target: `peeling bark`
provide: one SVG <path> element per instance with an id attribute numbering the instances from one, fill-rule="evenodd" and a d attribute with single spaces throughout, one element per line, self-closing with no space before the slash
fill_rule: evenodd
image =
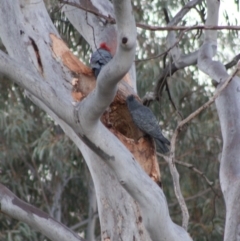
<path id="1" fill-rule="evenodd" d="M 144 135 L 135 125 L 132 120 L 125 101 L 128 95 L 134 94 L 134 90 L 129 85 L 128 75 L 125 75 L 122 81 L 118 85 L 118 90 L 114 100 L 101 118 L 102 123 L 129 149 L 139 163 L 150 177 L 161 186 L 161 182 L 159 166 L 157 161 L 155 145 L 152 138 L 144 137 Z M 73 88 L 72 93 L 73 99 L 78 102 L 82 100 L 96 88 L 96 81 L 91 69 L 78 60 L 70 51 L 62 40 L 51 34 L 52 44 L 53 51 L 57 59 L 61 59 L 64 65 L 77 76 L 72 81 Z"/>
<path id="2" fill-rule="evenodd" d="M 116 29 L 112 30 L 113 26 L 105 26 L 101 20 L 95 16 L 88 15 L 86 24 L 86 12 L 70 12 L 83 21 L 79 28 L 87 27 L 83 34 L 92 47 L 104 40 L 101 30 L 107 31 L 103 34 L 109 33 L 110 39 L 115 36 L 113 47 L 116 51 L 114 57 L 99 74 L 97 82 L 93 79 L 91 71 L 74 57 L 60 39 L 56 30 L 50 20 L 42 1 L 31 0 L 18 2 L 13 0 L 3 0 L 0 9 L 0 35 L 9 55 L 0 52 L 0 72 L 24 88 L 29 98 L 52 117 L 62 127 L 65 132 L 75 143 L 81 151 L 91 172 L 95 186 L 98 203 L 99 216 L 101 224 L 102 239 L 119 240 L 150 240 L 154 241 L 165 240 L 182 240 L 187 241 L 191 239 L 186 231 L 172 222 L 164 194 L 157 184 L 152 181 L 135 160 L 141 157 L 151 159 L 150 165 L 146 165 L 147 172 L 154 180 L 159 177 L 156 161 L 155 150 L 152 141 L 142 137 L 140 132 L 138 140 L 131 140 L 137 131 L 133 125 L 129 123 L 130 137 L 122 135 L 121 130 L 127 132 L 118 121 L 114 108 L 122 106 L 126 111 L 124 99 L 129 90 L 124 81 L 120 82 L 129 71 L 126 79 L 133 80 L 131 94 L 135 89 L 135 71 L 133 65 L 136 41 L 136 30 L 130 0 L 114 1 L 114 11 L 116 19 Z M 82 101 L 73 103 L 72 93 L 80 93 L 74 89 L 80 80 L 81 94 L 73 95 L 74 99 Z M 112 4 L 108 1 L 101 6 L 110 11 Z M 89 24 L 96 23 L 94 39 Z M 93 1 L 93 5 L 97 7 L 102 1 Z M 103 115 L 110 105 L 112 112 Z M 9 211 L 8 215 L 21 219 Z M 41 220 L 36 220 L 36 226 L 41 224 Z M 32 44 L 31 51 L 28 51 L 29 44 Z M 111 132 L 107 128 L 111 122 Z M 115 95 L 118 102 L 113 102 Z M 131 148 L 133 155 L 126 147 Z M 30 37 L 34 42 L 29 43 Z M 140 155 L 143 150 L 145 155 Z M 59 240 L 71 240 L 67 238 Z M 22 205 L 20 212 L 24 209 Z"/>

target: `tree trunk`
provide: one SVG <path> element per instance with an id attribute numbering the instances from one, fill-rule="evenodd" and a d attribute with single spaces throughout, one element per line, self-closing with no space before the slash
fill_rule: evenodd
<path id="1" fill-rule="evenodd" d="M 102 240 L 143 240 L 162 241 L 182 240 L 187 241 L 191 239 L 185 230 L 171 221 L 165 197 L 161 189 L 144 171 L 135 160 L 134 156 L 119 139 L 106 128 L 100 120 L 103 113 L 112 102 L 118 90 L 118 84 L 127 73 L 134 91 L 136 90 L 134 61 L 136 40 L 136 29 L 130 1 L 126 0 L 121 1 L 115 0 L 112 7 L 111 1 L 93 1 L 89 7 L 93 8 L 105 16 L 112 15 L 116 20 L 116 26 L 100 18 L 79 9 L 75 11 L 73 6 L 68 6 L 64 8 L 65 13 L 89 43 L 94 50 L 102 41 L 110 45 L 114 56 L 113 60 L 106 66 L 98 77 L 95 89 L 79 102 L 73 101 L 72 96 L 73 83 L 77 74 L 81 81 L 91 81 L 92 76 L 88 69 L 76 59 L 72 58 L 66 46 L 58 46 L 60 38 L 47 13 L 43 2 L 38 0 L 23 0 L 19 1 L 11 0 L 3 0 L 0 9 L 0 32 L 3 43 L 7 50 L 8 55 L 0 51 L 0 72 L 24 88 L 28 97 L 36 104 L 45 111 L 56 121 L 79 148 L 89 168 L 93 179 L 96 192 L 101 229 Z M 31 224 L 28 218 L 30 212 L 35 222 L 33 227 L 38 227 L 38 217 L 53 221 L 50 217 L 46 216 L 19 202 L 8 192 L 0 192 L 1 210 L 11 216 L 11 210 L 16 206 L 23 211 L 17 216 L 12 215 Z M 43 228 L 39 228 L 42 232 L 53 240 L 60 240 L 58 235 L 50 232 L 46 224 Z M 69 64 L 77 69 L 75 73 L 69 68 Z M 6 203 L 6 197 L 11 198 Z M 85 0 L 79 3 L 84 4 Z"/>

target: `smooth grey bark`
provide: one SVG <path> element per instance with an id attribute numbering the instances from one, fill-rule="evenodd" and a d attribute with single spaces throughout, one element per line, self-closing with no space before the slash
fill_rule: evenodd
<path id="1" fill-rule="evenodd" d="M 61 222 L 62 212 L 62 205 L 61 203 L 62 195 L 64 188 L 64 182 L 63 184 L 62 180 L 58 180 L 55 186 L 55 190 L 53 198 L 53 203 L 50 211 L 50 215 L 59 222 Z"/>
<path id="2" fill-rule="evenodd" d="M 114 173 L 108 166 L 104 164 L 104 161 L 83 143 L 78 137 L 72 128 L 68 125 L 39 100 L 32 96 L 28 97 L 45 111 L 57 122 L 76 144 L 81 151 L 92 175 L 95 186 L 98 203 L 98 210 L 102 232 L 102 238 L 111 238 L 114 240 L 120 238 L 127 240 L 130 238 L 134 238 L 137 240 L 150 240 L 143 225 L 140 211 L 135 202 L 126 192 L 121 186 Z M 136 162 L 136 166 L 140 168 L 140 174 L 136 169 L 133 175 L 137 175 L 140 177 L 142 174 L 147 176 L 142 170 Z M 125 157 L 123 165 L 127 165 L 127 161 Z M 132 159 L 130 161 L 134 162 Z"/>
<path id="3" fill-rule="evenodd" d="M 95 229 L 97 217 L 97 201 L 96 194 L 94 186 L 92 179 L 91 179 L 89 183 L 88 193 L 89 201 L 89 205 L 88 220 L 87 233 L 86 237 L 87 241 L 95 241 Z"/>
<path id="4" fill-rule="evenodd" d="M 115 44 L 117 39 L 117 28 L 116 24 L 107 23 L 106 20 L 78 8 L 66 4 L 62 9 L 66 16 L 73 25 L 78 32 L 83 36 L 90 45 L 94 52 L 99 47 L 102 42 L 107 42 L 110 48 L 114 50 L 116 48 Z M 69 0 L 69 2 L 78 4 L 86 8 L 93 8 L 103 15 L 108 16 L 115 18 L 115 15 L 113 7 L 111 3 L 104 0 L 90 1 L 87 4 L 85 0 Z M 132 81 L 133 87 L 137 93 L 136 84 L 136 76 L 135 65 L 133 62 L 130 69 L 128 72 Z"/>
<path id="5" fill-rule="evenodd" d="M 39 231 L 43 234 L 49 238 L 54 241 L 67 241 L 65 240 L 74 241 L 85 241 L 65 226 L 52 218 L 47 214 L 40 210 L 30 205 L 19 199 L 5 187 L 0 183 L 0 195 L 1 213 L 22 221 Z"/>
<path id="6" fill-rule="evenodd" d="M 196 64 L 197 62 L 198 55 L 198 51 L 195 51 L 191 53 L 187 54 L 182 53 L 181 49 L 177 46 L 173 46 L 175 45 L 178 40 L 177 40 L 175 31 L 169 31 L 167 36 L 166 43 L 168 48 L 174 47 L 170 50 L 170 53 L 173 59 L 174 63 L 178 69 L 184 68 L 184 67 Z M 168 24 L 168 26 L 173 26 L 178 24 L 183 18 L 193 7 L 202 2 L 202 0 L 192 0 L 187 3 L 176 15 Z"/>
<path id="7" fill-rule="evenodd" d="M 135 23 L 129 0 L 114 1 L 114 8 L 117 24 L 118 42 L 116 54 L 113 59 L 103 70 L 98 77 L 96 89 L 80 103 L 73 105 L 71 95 L 71 81 L 73 77 L 67 68 L 62 64 L 61 60 L 56 59 L 52 50 L 52 44 L 49 34 L 58 35 L 47 13 L 42 1 L 36 0 L 21 1 L 9 0 L 3 0 L 0 9 L 0 33 L 2 41 L 8 52 L 9 56 L 0 51 L 0 72 L 23 87 L 30 99 L 49 114 L 63 129 L 68 136 L 74 141 L 81 151 L 87 163 L 94 181 L 98 203 L 99 215 L 101 224 L 102 238 L 108 238 L 112 240 L 149 240 L 148 233 L 153 241 L 166 240 L 170 241 L 181 240 L 187 241 L 191 239 L 186 231 L 172 222 L 169 213 L 166 200 L 162 191 L 140 167 L 131 154 L 119 140 L 104 127 L 99 118 L 112 101 L 116 93 L 118 83 L 131 67 L 133 62 L 135 53 L 136 35 Z M 40 58 L 40 63 L 36 53 L 36 45 Z M 52 240 L 56 240 L 56 235 Z"/>
<path id="8" fill-rule="evenodd" d="M 238 241 L 240 238 L 240 184 L 240 150 L 239 146 L 240 140 L 240 99 L 239 95 L 240 85 L 240 77 L 234 77 L 230 83 L 215 101 L 220 121 L 223 141 L 223 146 L 222 155 L 220 163 L 220 182 L 223 193 L 226 206 L 226 219 L 224 235 L 224 241 Z M 204 42 L 199 51 L 198 64 L 199 68 L 213 79 L 219 83 L 217 90 L 229 77 L 229 76 L 223 64 L 218 61 L 211 60 L 216 53 L 217 49 L 217 30 L 206 30 Z M 206 25 L 218 25 L 218 14 L 220 1 L 216 0 L 207 0 L 207 8 L 208 8 Z"/>

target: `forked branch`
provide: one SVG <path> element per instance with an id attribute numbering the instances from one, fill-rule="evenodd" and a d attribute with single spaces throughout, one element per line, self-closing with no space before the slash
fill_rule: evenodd
<path id="1" fill-rule="evenodd" d="M 189 122 L 193 119 L 204 110 L 210 106 L 216 99 L 227 86 L 230 82 L 235 76 L 238 72 L 240 68 L 240 64 L 238 61 L 237 67 L 233 73 L 232 74 L 222 85 L 209 100 L 186 118 L 178 123 L 178 125 L 174 132 L 171 141 L 170 157 L 164 156 L 165 160 L 168 162 L 171 174 L 173 179 L 175 194 L 177 198 L 181 208 L 183 217 L 182 224 L 182 226 L 187 230 L 189 215 L 186 204 L 182 195 L 179 182 L 179 174 L 176 168 L 175 163 L 175 157 L 176 143 L 179 132 L 182 130 L 183 126 Z"/>

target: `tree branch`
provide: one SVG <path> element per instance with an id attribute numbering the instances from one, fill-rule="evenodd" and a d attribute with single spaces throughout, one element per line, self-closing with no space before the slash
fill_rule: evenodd
<path id="1" fill-rule="evenodd" d="M 179 47 L 175 44 L 177 41 L 175 32 L 171 31 L 169 31 L 166 42 L 168 47 L 173 46 L 175 47 L 173 48 L 171 48 L 170 53 L 173 59 L 173 61 L 177 68 L 188 66 L 195 63 L 196 61 L 197 55 L 197 51 L 194 52 L 186 55 L 181 53 L 181 51 Z M 189 10 L 194 7 L 202 1 L 195 0 L 191 0 L 193 1 L 190 1 L 181 9 L 171 21 L 168 25 L 169 26 L 176 24 L 182 19 Z M 188 30 L 184 30 L 180 35 L 179 40 L 185 32 L 185 31 L 189 31 Z"/>
<path id="2" fill-rule="evenodd" d="M 136 26 L 143 29 L 153 31 L 168 31 L 172 30 L 176 31 L 183 30 L 223 30 L 225 29 L 230 30 L 240 30 L 240 26 L 236 25 L 236 26 L 231 25 L 231 26 L 227 25 L 221 26 L 207 26 L 203 25 L 191 26 L 175 26 L 184 16 L 189 10 L 202 2 L 202 0 L 196 0 L 190 2 L 183 7 L 170 26 L 154 26 L 142 23 L 136 23 Z M 98 10 L 91 5 L 87 6 L 85 6 L 82 4 L 74 2 L 63 0 L 59 0 L 60 3 L 65 5 L 69 5 L 93 14 L 105 20 L 109 24 L 116 24 L 116 21 L 114 17 L 109 14 L 108 16 L 107 16 L 103 14 Z"/>
<path id="3" fill-rule="evenodd" d="M 119 141 L 116 137 L 112 134 L 99 122 L 99 126 L 96 127 L 97 133 L 91 132 L 92 136 L 88 134 L 88 125 L 84 125 L 85 128 L 83 133 L 82 123 L 75 119 L 71 96 L 71 81 L 72 75 L 55 53 L 52 48 L 53 42 L 49 36 L 54 31 L 47 20 L 43 25 L 38 23 L 43 19 L 45 12 L 42 8 L 42 1 L 37 1 L 37 3 L 24 6 L 24 12 L 28 11 L 26 15 L 31 14 L 30 21 L 25 22 L 17 21 L 13 22 L 9 20 L 9 24 L 20 24 L 21 33 L 28 33 L 32 39 L 37 39 L 36 46 L 41 54 L 44 74 L 43 76 L 36 71 L 35 66 L 32 62 L 25 64 L 21 61 L 21 51 L 27 54 L 26 59 L 31 59 L 33 52 L 28 53 L 25 45 L 17 44 L 24 40 L 18 36 L 19 32 L 16 35 L 17 41 L 4 42 L 9 50 L 17 48 L 16 53 L 20 52 L 15 58 L 13 50 L 11 55 L 20 62 L 15 61 L 8 56 L 0 53 L 0 71 L 27 90 L 28 97 L 41 108 L 47 112 L 51 117 L 59 123 L 65 132 L 77 145 L 81 151 L 88 165 L 97 187 L 99 208 L 103 239 L 107 233 L 111 237 L 115 237 L 120 233 L 123 238 L 128 237 L 132 234 L 139 240 L 141 239 L 147 241 L 149 237 L 143 225 L 142 221 L 136 224 L 130 233 L 128 229 L 123 230 L 121 225 L 115 217 L 116 215 L 125 216 L 127 211 L 129 217 L 122 222 L 127 226 L 134 222 L 140 214 L 136 210 L 136 204 L 131 197 L 120 185 L 113 171 L 102 161 L 110 162 L 110 166 L 118 162 L 125 165 L 119 169 L 119 176 L 120 180 L 125 180 L 126 170 L 129 161 L 136 164 L 128 150 Z M 0 14 L 1 35 L 5 35 L 8 29 L 5 25 L 1 25 L 7 16 L 15 14 L 13 10 L 14 4 L 20 4 L 12 0 L 6 1 L 3 4 L 9 4 L 8 11 Z M 126 47 L 119 47 L 119 54 L 129 57 L 126 48 L 132 42 L 135 46 L 135 40 L 129 38 L 126 43 L 119 42 Z M 108 206 L 119 207 L 114 214 L 110 212 L 109 215 L 112 219 L 103 219 L 107 212 L 109 212 Z M 140 170 L 140 177 L 143 172 L 146 178 L 153 182 L 138 165 L 133 179 L 135 179 Z M 118 74 L 122 75 L 121 71 L 126 73 L 126 64 L 134 62 L 132 57 L 129 60 L 124 62 L 125 69 L 120 69 Z M 25 19 L 20 12 L 14 16 L 19 17 L 19 21 Z M 130 50 L 132 56 L 134 55 L 135 47 Z M 136 187 L 139 184 L 138 180 L 133 181 Z M 134 35 L 132 29 L 127 29 L 132 32 L 128 35 Z M 131 14 L 130 9 L 124 13 Z M 118 151 L 122 154 L 118 158 Z M 85 104 L 87 98 L 81 104 Z M 122 203 L 118 202 L 121 197 Z M 32 24 L 37 27 L 33 29 Z M 121 37 L 122 32 L 118 31 Z M 81 118 L 86 118 L 82 114 Z M 111 162 L 115 158 L 116 162 Z M 83 144 L 86 143 L 90 148 Z M 166 204 L 163 208 L 167 209 Z M 118 165 L 116 171 L 118 172 Z M 115 192 L 114 196 L 111 194 Z"/>
<path id="4" fill-rule="evenodd" d="M 188 220 L 189 216 L 186 204 L 182 196 L 182 194 L 180 188 L 179 179 L 179 175 L 176 168 L 174 163 L 175 159 L 175 154 L 176 142 L 178 134 L 181 130 L 183 126 L 194 118 L 201 112 L 212 104 L 220 94 L 227 86 L 240 69 L 237 68 L 224 84 L 220 87 L 214 95 L 210 98 L 208 102 L 207 102 L 198 109 L 191 114 L 186 118 L 178 123 L 178 125 L 174 132 L 174 133 L 171 140 L 171 145 L 170 156 L 168 157 L 164 157 L 167 162 L 169 163 L 169 167 L 172 175 L 175 189 L 175 193 L 180 205 L 183 215 L 183 227 L 187 227 Z"/>
<path id="5" fill-rule="evenodd" d="M 210 181 L 203 172 L 197 169 L 193 164 L 187 163 L 181 161 L 175 160 L 175 163 L 188 168 L 190 169 L 197 174 L 204 178 L 208 185 L 211 187 L 213 186 L 214 182 Z"/>
<path id="6" fill-rule="evenodd" d="M 133 159 L 133 158 L 123 145 L 117 141 L 117 139 L 98 122 L 98 118 L 111 102 L 115 94 L 117 82 L 123 77 L 130 67 L 134 58 L 135 50 L 135 44 L 136 32 L 132 30 L 135 29 L 135 24 L 131 10 L 130 1 L 125 0 L 120 2 L 116 0 L 114 5 L 118 29 L 118 48 L 116 54 L 113 59 L 103 70 L 98 77 L 96 90 L 91 93 L 86 99 L 81 102 L 80 110 L 81 114 L 79 118 L 82 126 L 91 126 L 91 132 L 86 133 L 91 141 L 92 138 L 102 140 L 98 144 L 100 149 L 107 150 L 107 155 L 104 160 L 114 171 L 120 183 L 138 203 L 143 217 L 143 222 L 149 234 L 153 241 L 168 239 L 169 240 L 179 240 L 179 236 L 183 240 L 192 240 L 186 232 L 171 221 L 168 210 L 166 205 L 166 201 L 161 189 L 153 182 Z M 91 113 L 88 112 L 91 108 Z M 158 222 L 158 227 L 155 226 Z"/>
<path id="7" fill-rule="evenodd" d="M 191 196 L 185 199 L 186 202 L 189 201 L 193 200 L 206 194 L 211 191 L 211 188 L 209 188 L 205 190 L 196 194 L 196 195 Z M 176 205 L 180 203 L 177 202 L 173 202 L 175 203 L 171 203 L 167 206 L 172 207 Z"/>
<path id="8" fill-rule="evenodd" d="M 60 98 L 47 82 L 45 82 L 43 78 L 37 73 L 31 69 L 26 67 L 20 63 L 17 62 L 1 51 L 0 52 L 0 72 L 16 83 L 22 87 L 30 93 L 40 99 L 43 99 L 46 105 L 56 113 L 63 119 L 68 123 L 73 123 L 72 119 L 73 107 L 71 103 L 65 99 Z"/>
<path id="9" fill-rule="evenodd" d="M 240 171 L 239 164 L 239 159 L 240 153 L 239 144 L 240 128 L 239 124 L 240 114 L 240 106 L 238 90 L 240 81 L 239 77 L 234 77 L 232 81 L 228 86 L 216 100 L 216 105 L 220 121 L 223 140 L 223 149 L 220 164 L 220 181 L 226 205 L 226 219 L 224 235 L 224 240 L 237 240 L 239 236 L 240 218 L 239 212 L 240 208 L 240 203 L 235 201 L 240 198 L 240 180 L 239 175 Z M 219 83 L 217 92 L 218 91 L 227 85 L 232 76 L 229 77 L 224 65 L 217 61 L 212 60 L 217 50 L 217 30 L 207 30 L 205 33 L 205 37 L 204 42 L 199 51 L 198 64 L 199 68 L 217 82 Z M 219 1 L 209 0 L 207 2 L 208 13 L 206 25 L 217 25 L 218 19 Z M 240 64 L 238 61 L 237 68 L 238 70 L 240 68 Z"/>
<path id="10" fill-rule="evenodd" d="M 240 65 L 239 63 L 237 67 L 230 77 L 222 84 L 220 88 L 218 88 L 214 95 L 203 105 L 195 111 L 192 113 L 186 118 L 183 121 L 179 122 L 177 129 L 175 131 L 179 132 L 185 124 L 192 120 L 194 118 L 204 110 L 210 106 L 216 99 L 227 86 L 230 82 L 236 75 L 239 71 L 240 67 Z"/>
<path id="11" fill-rule="evenodd" d="M 39 18 L 39 23 L 46 11 L 34 11 L 43 5 L 40 0 L 35 4 L 25 5 L 22 11 L 26 11 L 26 15 L 37 16 L 33 20 L 37 30 L 33 31 L 32 25 L 25 21 L 20 10 L 14 16 L 24 20 L 18 27 L 23 31 L 28 33 L 32 39 L 36 39 L 35 44 L 42 55 L 42 63 L 44 74 L 42 78 L 37 75 L 38 71 L 34 71 L 37 66 L 30 61 L 29 68 L 20 66 L 21 57 L 15 56 L 19 63 L 0 53 L 0 71 L 28 90 L 29 97 L 43 109 L 55 120 L 60 124 L 63 129 L 79 147 L 93 175 L 94 183 L 98 184 L 98 203 L 107 200 L 99 209 L 100 219 L 103 218 L 103 213 L 109 205 L 116 202 L 116 198 L 123 199 L 127 202 L 119 203 L 131 217 L 123 223 L 134 222 L 138 216 L 139 222 L 135 225 L 145 232 L 144 225 L 153 241 L 160 241 L 168 239 L 169 241 L 182 240 L 186 241 L 191 240 L 187 232 L 177 225 L 173 223 L 169 215 L 166 199 L 162 191 L 149 177 L 142 169 L 122 143 L 102 125 L 99 119 L 100 115 L 109 105 L 115 94 L 117 83 L 130 68 L 134 58 L 136 37 L 135 24 L 131 9 L 130 1 L 114 1 L 118 30 L 118 48 L 113 60 L 106 66 L 99 76 L 96 89 L 78 105 L 75 112 L 78 118 L 74 119 L 70 93 L 71 85 L 69 84 L 72 76 L 60 60 L 53 58 L 52 43 L 49 37 L 50 32 L 55 30 L 52 25 L 45 22 L 46 29 L 35 20 Z M 18 49 L 18 42 L 13 42 L 6 47 L 11 50 L 16 48 L 20 52 L 27 50 L 24 43 L 22 49 Z M 134 237 L 143 237 L 147 240 L 147 235 L 134 228 Z M 10 11 L 12 5 L 20 4 L 13 0 L 4 1 Z M 134 213 L 136 209 L 132 198 L 138 202 L 141 211 Z M 7 27 L 2 24 L 6 21 L 0 21 L 1 29 L 3 34 L 7 31 Z M 116 220 L 108 221 L 109 225 L 119 227 Z M 106 190 L 106 180 L 110 184 L 111 190 Z M 0 19 L 4 20 L 7 15 L 1 12 Z M 26 53 L 27 60 L 35 52 Z M 108 191 L 115 191 L 115 197 Z M 20 42 L 24 40 L 16 35 L 16 36 Z M 105 228 L 103 224 L 104 220 L 101 220 L 101 224 Z M 13 50 L 11 55 L 15 57 Z M 106 164 L 110 167 L 106 169 Z M 124 188 L 119 186 L 119 182 Z M 128 196 L 125 190 L 130 194 Z M 121 213 L 118 209 L 117 213 Z"/>
<path id="12" fill-rule="evenodd" d="M 176 160 L 174 161 L 175 163 L 188 168 L 192 170 L 194 172 L 199 175 L 203 178 L 204 178 L 208 185 L 212 188 L 213 184 L 215 183 L 211 181 L 210 181 L 204 173 L 205 172 L 203 172 L 196 168 L 193 164 L 187 163 L 180 161 Z M 163 154 L 159 153 L 156 154 L 159 156 L 165 158 L 165 156 Z"/>
<path id="13" fill-rule="evenodd" d="M 102 114 L 110 104 L 115 96 L 117 89 L 117 85 L 118 83 L 130 69 L 133 62 L 135 56 L 136 34 L 135 21 L 131 11 L 132 11 L 131 5 L 129 1 L 124 1 L 120 2 L 114 2 L 114 6 L 117 23 L 118 35 L 118 44 L 117 51 L 113 58 L 104 68 L 100 73 L 97 80 L 97 85 L 94 91 L 83 101 L 81 109 L 81 116 L 79 116 L 80 121 L 83 126 L 86 125 L 91 129 L 98 123 L 100 118 Z M 85 118 L 81 118 L 82 115 Z"/>
<path id="14" fill-rule="evenodd" d="M 65 240 L 74 241 L 85 241 L 65 226 L 52 218 L 47 214 L 35 207 L 30 205 L 16 197 L 11 191 L 1 184 L 0 185 L 0 211 L 4 214 L 9 215 L 9 216 L 22 221 L 26 223 L 30 226 L 38 230 L 51 240 L 56 241 L 67 241 Z"/>
<path id="15" fill-rule="evenodd" d="M 203 25 L 187 26 L 174 26 L 176 25 L 161 27 L 163 26 L 153 26 L 140 23 L 137 23 L 136 25 L 137 27 L 152 31 L 181 31 L 198 30 L 240 30 L 240 26 L 236 25 L 230 25 L 232 26 L 226 25 L 219 25 L 221 26 L 215 25 L 211 25 L 207 26 Z"/>
<path id="16" fill-rule="evenodd" d="M 183 30 L 178 39 L 177 41 L 175 32 L 171 31 L 170 30 L 167 36 L 167 41 L 166 41 L 168 49 L 167 52 L 171 52 L 170 53 L 173 59 L 173 63 L 170 63 L 168 67 L 160 77 L 158 81 L 154 91 L 157 98 L 158 99 L 160 99 L 163 89 L 167 80 L 167 77 L 172 75 L 177 69 L 186 67 L 187 66 L 191 65 L 196 64 L 198 52 L 196 51 L 192 53 L 185 55 L 182 54 L 181 51 L 177 45 L 178 43 L 184 35 L 186 31 L 190 31 L 189 27 L 188 29 Z M 188 13 L 190 9 L 194 7 L 202 1 L 196 0 L 192 0 L 187 3 L 175 16 L 168 24 L 168 26 L 172 26 L 176 24 Z"/>
<path id="17" fill-rule="evenodd" d="M 87 234 L 87 240 L 91 241 L 95 240 L 95 232 L 96 220 L 98 215 L 97 214 L 97 201 L 96 194 L 94 186 L 92 179 L 90 180 L 89 181 L 89 187 L 88 192 L 89 206 L 88 217 Z"/>
<path id="18" fill-rule="evenodd" d="M 175 194 L 180 206 L 182 213 L 182 227 L 186 230 L 187 230 L 189 218 L 189 213 L 184 199 L 182 194 L 180 186 L 179 177 L 180 177 L 174 162 L 175 154 L 175 146 L 172 146 L 176 144 L 172 141 L 174 140 L 172 136 L 171 143 L 170 157 L 164 156 L 164 158 L 167 162 L 169 166 L 170 172 L 173 180 L 174 190 Z"/>

